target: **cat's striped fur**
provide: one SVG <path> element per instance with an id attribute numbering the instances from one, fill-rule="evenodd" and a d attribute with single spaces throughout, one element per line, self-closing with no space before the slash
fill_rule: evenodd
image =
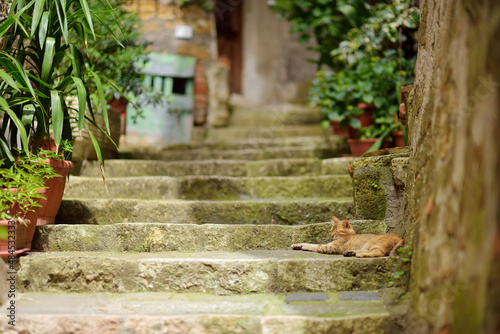
<path id="1" fill-rule="evenodd" d="M 334 223 L 331 230 L 331 236 L 333 241 L 327 244 L 310 244 L 306 243 L 294 244 L 290 247 L 294 250 L 301 250 L 310 251 L 327 254 L 343 254 L 344 256 L 371 257 L 393 256 L 399 247 L 403 246 L 404 240 L 394 233 L 378 235 L 372 234 L 357 234 L 347 220 L 341 222 L 338 218 L 333 216 Z"/>

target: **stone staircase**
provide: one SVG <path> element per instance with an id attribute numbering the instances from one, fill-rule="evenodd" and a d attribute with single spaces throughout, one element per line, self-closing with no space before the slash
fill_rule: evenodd
<path id="1" fill-rule="evenodd" d="M 122 159 L 106 161 L 106 188 L 103 184 L 97 164 L 89 162 L 82 165 L 77 176 L 71 177 L 55 225 L 37 228 L 32 252 L 19 260 L 18 289 L 22 292 L 18 300 L 18 321 L 15 328 L 0 322 L 3 333 L 267 333 L 382 333 L 390 315 L 378 290 L 384 288 L 393 275 L 393 264 L 388 258 L 360 259 L 289 250 L 292 243 L 307 242 L 319 243 L 328 242 L 332 215 L 350 220 L 358 233 L 384 233 L 387 227 L 383 220 L 367 220 L 355 213 L 352 181 L 347 169 L 348 158 L 334 158 L 345 151 L 345 141 L 321 130 L 316 112 L 288 107 L 271 110 L 240 108 L 235 110 L 230 128 L 210 130 L 203 142 L 191 145 L 180 145 L 157 152 L 122 153 Z"/>

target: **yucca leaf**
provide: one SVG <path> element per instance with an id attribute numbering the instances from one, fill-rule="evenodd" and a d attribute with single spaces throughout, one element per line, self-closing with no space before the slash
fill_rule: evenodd
<path id="1" fill-rule="evenodd" d="M 58 1 L 56 0 L 55 3 L 56 10 L 58 18 L 60 28 L 62 32 L 65 42 L 65 43 L 69 43 L 68 31 L 68 27 L 66 14 L 65 1 Z"/>
<path id="2" fill-rule="evenodd" d="M 80 131 L 82 130 L 85 118 L 86 105 L 87 93 L 84 85 L 81 79 L 80 78 L 72 77 L 75 84 L 77 88 L 79 106 L 78 115 L 78 130 Z"/>
<path id="3" fill-rule="evenodd" d="M 104 92 L 100 78 L 98 74 L 94 72 L 92 72 L 98 92 L 104 120 L 108 134 L 110 133 L 109 120 L 108 121 L 107 106 L 104 93 Z"/>
<path id="4" fill-rule="evenodd" d="M 47 34 L 49 26 L 49 18 L 50 13 L 48 11 L 44 11 L 46 12 L 43 12 L 42 17 L 40 21 L 39 34 L 39 42 L 42 49 L 43 50 L 45 43 L 45 41 Z"/>
<path id="5" fill-rule="evenodd" d="M 104 163 L 104 161 L 101 149 L 95 137 L 88 127 L 86 127 L 87 130 L 89 134 L 93 145 L 97 155 L 99 162 L 101 170 L 103 181 L 105 185 Z"/>
<path id="6" fill-rule="evenodd" d="M 86 0 L 79 0 L 83 11 L 87 20 L 86 20 L 89 26 L 93 36 L 95 39 L 95 33 L 94 31 L 92 17 L 88 3 Z"/>
<path id="7" fill-rule="evenodd" d="M 0 79 L 1 79 L 7 83 L 8 85 L 17 90 L 20 91 L 18 85 L 10 75 L 2 70 L 0 70 Z"/>
<path id="8" fill-rule="evenodd" d="M 55 39 L 52 37 L 47 37 L 45 45 L 45 49 L 43 59 L 41 78 L 42 81 L 48 82 L 50 78 L 53 62 L 54 55 Z"/>
<path id="9" fill-rule="evenodd" d="M 33 13 L 31 28 L 31 32 L 30 37 L 32 38 L 35 33 L 40 21 L 43 11 L 45 3 L 45 0 L 37 0 L 35 4 L 34 10 Z"/>
<path id="10" fill-rule="evenodd" d="M 8 102 L 4 98 L 0 96 L 0 106 L 10 117 L 15 124 L 19 132 L 20 137 L 24 151 L 29 157 L 29 149 L 28 145 L 27 134 L 24 126 L 20 119 L 17 116 L 10 108 Z"/>
<path id="11" fill-rule="evenodd" d="M 74 66 L 75 76 L 80 78 L 82 77 L 83 57 L 81 53 L 75 45 L 71 44 L 70 46 L 70 50 L 73 57 L 72 62 Z"/>
<path id="12" fill-rule="evenodd" d="M 54 136 L 54 139 L 56 146 L 59 146 L 61 142 L 64 116 L 60 97 L 58 92 L 54 90 L 51 90 L 51 97 L 52 119 L 52 128 Z"/>
<path id="13" fill-rule="evenodd" d="M 5 34 L 10 28 L 15 21 L 14 17 L 8 17 L 0 26 L 0 37 L 3 37 Z M 16 14 L 16 16 L 20 16 L 18 15 Z"/>

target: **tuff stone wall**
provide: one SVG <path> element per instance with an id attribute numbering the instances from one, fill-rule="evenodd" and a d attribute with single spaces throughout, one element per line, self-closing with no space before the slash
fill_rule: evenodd
<path id="1" fill-rule="evenodd" d="M 405 219 L 414 227 L 413 252 L 410 287 L 415 325 L 410 333 L 499 333 L 500 241 L 500 202 L 499 198 L 500 178 L 500 103 L 499 99 L 500 73 L 500 2 L 496 0 L 448 0 L 444 1 L 421 1 L 421 26 L 419 34 L 419 57 L 417 62 L 415 88 L 410 95 L 408 109 L 411 152 L 408 178 Z M 411 238 L 413 231 L 409 229 L 407 239 Z"/>

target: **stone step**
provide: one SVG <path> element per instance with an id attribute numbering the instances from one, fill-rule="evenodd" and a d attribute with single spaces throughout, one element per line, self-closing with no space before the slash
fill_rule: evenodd
<path id="1" fill-rule="evenodd" d="M 105 161 L 105 174 L 107 178 L 112 177 L 139 176 L 175 176 L 198 175 L 223 176 L 292 176 L 348 174 L 347 165 L 353 158 L 334 158 L 325 160 L 315 159 L 283 159 L 252 161 L 240 160 L 217 160 L 195 161 L 181 161 L 171 162 L 152 160 L 128 160 L 118 159 L 114 160 L 110 159 Z M 101 172 L 97 161 L 86 161 L 76 166 L 77 167 L 72 173 L 75 175 L 95 177 L 101 177 Z"/>
<path id="2" fill-rule="evenodd" d="M 206 139 L 209 139 L 219 141 L 231 141 L 237 139 L 251 139 L 274 138 L 301 136 L 325 136 L 330 133 L 328 129 L 323 129 L 319 123 L 315 125 L 295 125 L 285 126 L 281 125 L 268 127 L 259 126 L 255 127 L 245 127 L 243 126 L 239 127 L 217 128 L 207 130 Z"/>
<path id="3" fill-rule="evenodd" d="M 216 150 L 201 149 L 179 150 L 165 150 L 158 152 L 134 152 L 120 154 L 120 159 L 133 159 L 152 160 L 175 161 L 208 160 L 219 160 L 223 159 L 232 160 L 254 160 L 277 159 L 300 158 L 330 158 L 339 156 L 347 151 L 346 146 L 340 144 L 334 148 L 323 148 L 312 146 L 273 147 L 261 149 Z"/>
<path id="4" fill-rule="evenodd" d="M 63 200 L 56 218 L 56 224 L 107 224 L 127 222 L 150 222 L 190 224 L 276 224 L 291 225 L 323 222 L 331 219 L 332 215 L 346 219 L 352 219 L 353 203 L 351 198 L 327 199 L 308 198 L 306 199 L 282 200 L 251 200 L 229 201 L 200 201 L 166 200 L 112 199 L 85 199 Z"/>
<path id="5" fill-rule="evenodd" d="M 251 126 L 253 127 L 260 126 L 297 125 L 302 124 L 320 124 L 323 118 L 318 109 L 309 107 L 289 105 L 277 105 L 259 109 L 237 106 L 233 110 L 229 125 L 232 126 L 242 126 L 240 127 Z"/>
<path id="6" fill-rule="evenodd" d="M 75 294 L 21 293 L 18 299 L 19 314 L 17 316 L 16 327 L 8 326 L 5 316 L 0 321 L 0 331 L 7 333 L 26 333 L 49 334 L 76 333 L 76 327 L 79 334 L 107 333 L 112 334 L 126 333 L 147 334 L 180 333 L 214 333 L 268 334 L 339 333 L 364 334 L 383 333 L 384 325 L 388 322 L 389 312 L 377 291 L 362 291 L 358 292 L 343 292 L 288 294 L 261 294 L 229 296 L 222 296 L 191 293 L 182 294 L 172 293 L 139 293 L 115 294 L 111 293 Z"/>
<path id="7" fill-rule="evenodd" d="M 327 291 L 372 290 L 384 287 L 393 276 L 394 264 L 388 257 L 363 259 L 298 251 L 254 251 L 240 252 L 199 252 L 195 253 L 181 252 L 142 253 L 76 252 L 31 253 L 19 259 L 18 282 L 18 290 L 22 292 L 116 292 L 124 293 L 139 292 L 197 292 L 224 295 L 260 293 L 310 292 Z"/>
<path id="8" fill-rule="evenodd" d="M 322 176 L 272 177 L 237 177 L 203 176 L 165 177 L 164 176 L 107 178 L 105 186 L 101 178 L 73 177 L 67 182 L 64 194 L 65 198 L 126 198 L 149 199 L 179 199 L 202 200 L 239 199 L 310 197 L 352 197 L 353 192 L 351 179 L 349 175 L 326 175 Z"/>
<path id="9" fill-rule="evenodd" d="M 187 224 L 135 223 L 122 223 L 107 225 L 47 225 L 38 227 L 33 240 L 32 249 L 36 251 L 72 251 L 155 252 L 178 251 L 188 252 L 211 251 L 279 250 L 288 250 L 293 243 L 327 243 L 331 241 L 330 231 L 332 222 L 297 226 L 275 225 L 227 225 L 207 224 L 203 225 Z M 386 224 L 382 221 L 373 221 L 351 220 L 352 225 L 357 233 L 366 233 L 381 234 L 386 232 Z"/>
<path id="10" fill-rule="evenodd" d="M 195 145 L 172 145 L 164 149 L 166 150 L 176 150 L 189 148 L 194 149 L 229 150 L 260 149 L 283 147 L 304 147 L 327 148 L 336 147 L 340 145 L 345 146 L 346 138 L 331 135 L 327 137 L 323 136 L 288 137 L 278 138 L 239 139 L 234 140 L 227 142 L 221 142 L 208 139 L 201 144 Z"/>

